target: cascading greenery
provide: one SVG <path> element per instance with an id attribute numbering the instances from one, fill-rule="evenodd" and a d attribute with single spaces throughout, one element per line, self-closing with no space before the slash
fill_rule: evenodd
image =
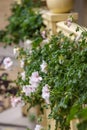
<path id="1" fill-rule="evenodd" d="M 41 2 L 40 0 L 35 2 L 36 1 L 30 0 L 21 0 L 21 4 L 15 3 L 12 5 L 11 11 L 11 15 L 8 19 L 9 23 L 5 28 L 4 30 L 0 30 L 0 41 L 8 44 L 14 43 L 18 44 L 20 40 L 31 39 L 32 41 L 32 39 L 40 41 L 42 40 L 40 33 L 42 27 L 44 27 L 42 20 L 41 14 L 37 11 L 34 10 L 34 8 L 41 6 Z"/>
<path id="2" fill-rule="evenodd" d="M 17 82 L 20 87 L 19 95 L 20 95 L 25 102 L 29 102 L 32 106 L 39 104 L 39 105 L 43 105 L 43 103 L 47 105 L 44 101 L 41 95 L 42 95 L 42 89 L 45 84 L 47 84 L 51 87 L 49 87 L 50 91 L 50 106 L 51 112 L 49 116 L 49 118 L 53 118 L 56 122 L 55 130 L 57 130 L 58 126 L 62 130 L 69 130 L 70 128 L 70 120 L 74 119 L 80 117 L 78 118 L 84 119 L 83 122 L 86 126 L 82 127 L 80 126 L 84 126 L 81 124 L 78 126 L 79 130 L 86 130 L 87 126 L 85 122 L 87 121 L 87 117 L 86 115 L 87 109 L 85 110 L 82 105 L 87 103 L 87 42 L 86 38 L 87 36 L 87 32 L 82 32 L 81 37 L 81 38 L 78 42 L 76 39 L 72 40 L 70 38 L 63 35 L 62 32 L 59 32 L 58 35 L 52 37 L 48 44 L 44 45 L 43 47 L 39 46 L 35 48 L 35 47 L 32 49 L 32 53 L 30 54 L 29 55 L 29 51 L 24 51 L 23 48 L 20 52 L 20 56 L 24 58 L 25 65 L 24 66 L 24 70 L 26 74 L 26 78 L 23 82 L 20 75 Z M 25 85 L 29 84 L 29 78 L 33 71 L 38 71 L 40 75 L 42 78 L 42 80 L 37 89 L 36 92 L 32 93 L 31 92 L 31 96 L 26 96 L 22 91 L 22 86 Z M 47 63 L 47 73 L 45 73 L 41 72 L 40 66 L 43 60 Z M 59 126 L 57 125 L 60 124 Z"/>

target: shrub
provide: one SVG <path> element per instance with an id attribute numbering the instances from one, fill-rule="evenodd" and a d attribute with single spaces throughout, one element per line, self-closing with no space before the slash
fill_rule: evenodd
<path id="1" fill-rule="evenodd" d="M 42 20 L 41 14 L 40 14 L 37 9 L 37 11 L 34 10 L 34 8 L 38 7 L 42 4 L 40 4 L 40 0 L 39 1 L 35 3 L 34 1 L 30 0 L 22 0 L 21 3 L 21 4 L 14 3 L 11 9 L 11 15 L 8 19 L 9 23 L 5 28 L 4 30 L 0 30 L 0 41 L 8 44 L 16 43 L 17 45 L 20 41 L 20 40 L 24 41 L 24 40 L 28 39 L 41 41 L 42 39 L 40 34 L 41 28 L 45 27 L 44 26 Z"/>

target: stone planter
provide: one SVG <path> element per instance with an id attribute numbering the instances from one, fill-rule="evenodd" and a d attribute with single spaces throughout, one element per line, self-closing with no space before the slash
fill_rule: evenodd
<path id="1" fill-rule="evenodd" d="M 70 12 L 70 11 L 73 7 L 74 1 L 72 0 L 46 0 L 47 5 L 49 10 L 54 13 L 61 13 Z"/>
<path id="2" fill-rule="evenodd" d="M 36 121 L 37 122 L 38 122 L 38 118 L 40 114 L 40 106 L 38 105 L 35 106 L 30 108 L 30 110 L 28 112 L 28 117 L 30 121 Z M 34 118 L 33 120 L 32 119 L 32 115 Z"/>
<path id="3" fill-rule="evenodd" d="M 43 120 L 42 119 L 41 125 L 44 126 L 45 129 L 47 130 L 49 125 L 51 126 L 50 130 L 54 130 L 55 128 L 55 120 L 51 119 L 48 119 L 48 115 L 50 114 L 50 109 L 44 109 L 44 115 L 42 116 Z M 74 120 L 70 121 L 70 130 L 79 130 L 77 128 L 77 124 L 81 122 L 80 121 L 79 119 L 72 119 Z M 57 130 L 61 130 L 59 127 Z"/>
<path id="4" fill-rule="evenodd" d="M 30 105 L 28 102 L 27 104 L 23 105 L 21 110 L 22 112 L 23 117 L 24 116 L 28 116 L 28 109 Z"/>
<path id="5" fill-rule="evenodd" d="M 36 120 L 40 114 L 40 106 L 38 105 L 35 106 L 30 108 L 29 110 L 30 104 L 28 103 L 23 106 L 22 107 L 22 115 L 25 116 L 29 117 L 30 116 L 34 115 L 35 117 Z"/>

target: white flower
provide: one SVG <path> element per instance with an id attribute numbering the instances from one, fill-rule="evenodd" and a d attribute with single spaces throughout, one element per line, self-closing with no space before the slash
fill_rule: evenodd
<path id="1" fill-rule="evenodd" d="M 28 39 L 24 42 L 25 49 L 28 49 L 30 52 L 31 54 L 32 46 L 32 41 Z"/>
<path id="2" fill-rule="evenodd" d="M 36 90 L 36 88 L 32 85 L 26 85 L 24 86 L 23 87 L 23 92 L 24 92 L 26 96 L 30 96 L 32 92 L 33 94 Z"/>
<path id="3" fill-rule="evenodd" d="M 3 61 L 3 62 L 5 69 L 6 69 L 10 68 L 13 64 L 13 62 L 10 57 L 6 57 Z"/>
<path id="4" fill-rule="evenodd" d="M 25 80 L 25 71 L 21 73 L 22 80 Z"/>
<path id="5" fill-rule="evenodd" d="M 42 72 L 47 73 L 47 63 L 43 60 L 42 64 L 40 65 L 41 69 Z"/>
<path id="6" fill-rule="evenodd" d="M 49 39 L 47 38 L 43 40 L 40 44 L 40 45 L 43 49 L 44 45 L 46 45 L 48 42 L 49 44 Z"/>
<path id="7" fill-rule="evenodd" d="M 42 92 L 42 99 L 43 97 L 48 105 L 50 103 L 49 99 L 50 95 L 49 87 L 51 87 L 47 84 L 43 87 Z"/>
<path id="8" fill-rule="evenodd" d="M 17 57 L 19 56 L 19 48 L 14 48 L 13 51 L 14 56 Z"/>
<path id="9" fill-rule="evenodd" d="M 20 67 L 23 68 L 24 66 L 24 59 L 21 59 L 20 62 Z"/>
<path id="10" fill-rule="evenodd" d="M 42 126 L 37 124 L 34 130 L 41 130 L 42 128 Z"/>
<path id="11" fill-rule="evenodd" d="M 16 107 L 17 105 L 21 103 L 21 97 L 11 97 L 11 103 L 12 107 Z"/>
<path id="12" fill-rule="evenodd" d="M 30 84 L 37 84 L 37 86 L 40 82 L 41 80 L 42 82 L 42 77 L 40 77 L 38 71 L 34 72 L 33 72 L 30 78 Z"/>

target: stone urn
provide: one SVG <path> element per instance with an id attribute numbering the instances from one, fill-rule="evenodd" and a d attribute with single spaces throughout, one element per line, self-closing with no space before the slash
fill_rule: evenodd
<path id="1" fill-rule="evenodd" d="M 21 0 L 15 0 L 16 3 L 20 5 L 21 4 Z"/>
<path id="2" fill-rule="evenodd" d="M 46 0 L 47 6 L 50 11 L 54 13 L 63 13 L 70 12 L 72 9 L 74 4 L 74 0 Z"/>

